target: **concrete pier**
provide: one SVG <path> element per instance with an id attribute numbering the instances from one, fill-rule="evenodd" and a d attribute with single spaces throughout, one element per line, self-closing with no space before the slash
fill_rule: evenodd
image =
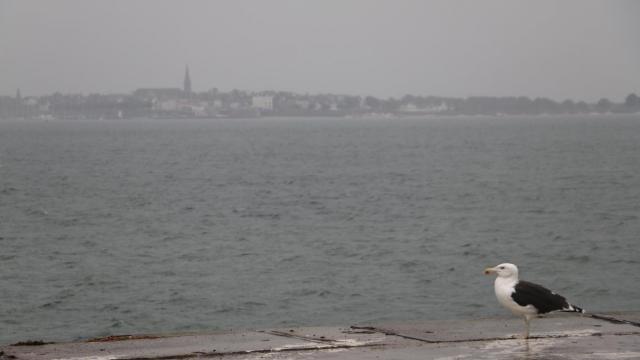
<path id="1" fill-rule="evenodd" d="M 521 338 L 524 327 L 523 321 L 515 318 L 418 322 L 409 324 L 366 325 L 343 327 L 314 327 L 275 329 L 222 333 L 147 335 L 123 335 L 77 342 L 48 344 L 26 343 L 0 347 L 0 360 L 135 360 L 157 360 L 201 358 L 252 359 L 437 359 L 445 360 L 460 359 L 640 359 L 640 328 L 637 324 L 613 323 L 574 314 L 558 314 L 535 320 L 532 324 L 532 337 L 527 340 Z M 640 321 L 640 313 L 606 314 L 609 316 L 634 322 Z"/>

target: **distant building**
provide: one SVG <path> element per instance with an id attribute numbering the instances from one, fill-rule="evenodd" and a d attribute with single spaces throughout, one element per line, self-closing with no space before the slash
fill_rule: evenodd
<path id="1" fill-rule="evenodd" d="M 133 92 L 133 96 L 139 99 L 156 102 L 163 102 L 169 100 L 174 100 L 182 98 L 191 94 L 192 92 L 190 75 L 188 65 L 185 70 L 183 89 L 177 87 L 169 88 L 139 88 Z"/>
<path id="2" fill-rule="evenodd" d="M 412 113 L 417 112 L 422 112 L 422 109 L 418 108 L 415 104 L 411 103 L 401 105 L 399 110 L 402 112 Z"/>
<path id="3" fill-rule="evenodd" d="M 273 102 L 273 96 L 253 96 L 252 99 L 252 108 L 271 111 L 274 109 Z"/>
<path id="4" fill-rule="evenodd" d="M 295 105 L 300 109 L 308 110 L 306 109 L 308 109 L 310 105 L 310 101 L 308 100 L 295 100 Z"/>
<path id="5" fill-rule="evenodd" d="M 441 102 L 438 104 L 426 105 L 420 106 L 420 107 L 413 103 L 408 103 L 401 106 L 400 105 L 399 112 L 419 114 L 436 113 L 446 112 L 451 109 L 448 106 L 445 102 Z"/>
<path id="6" fill-rule="evenodd" d="M 183 87 L 184 93 L 188 95 L 192 93 L 191 81 L 189 72 L 189 68 L 190 67 L 186 66 L 184 80 Z"/>
<path id="7" fill-rule="evenodd" d="M 183 95 L 183 90 L 179 88 L 141 88 L 134 91 L 133 95 L 137 98 L 145 100 L 161 100 L 181 98 Z"/>
<path id="8" fill-rule="evenodd" d="M 167 100 L 161 101 L 154 103 L 154 105 L 153 109 L 157 111 L 176 111 L 179 109 L 179 105 L 177 100 L 175 99 L 169 99 Z"/>

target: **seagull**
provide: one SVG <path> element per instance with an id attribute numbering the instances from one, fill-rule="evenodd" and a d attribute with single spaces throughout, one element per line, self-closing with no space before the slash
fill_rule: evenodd
<path id="1" fill-rule="evenodd" d="M 525 340 L 529 338 L 530 321 L 538 315 L 556 311 L 586 313 L 583 309 L 577 306 L 571 304 L 562 296 L 540 285 L 518 279 L 518 269 L 516 265 L 509 263 L 503 263 L 494 267 L 489 267 L 484 270 L 485 275 L 495 274 L 497 275 L 494 285 L 495 292 L 498 302 L 516 315 L 523 316 L 526 325 L 526 329 L 524 335 Z"/>

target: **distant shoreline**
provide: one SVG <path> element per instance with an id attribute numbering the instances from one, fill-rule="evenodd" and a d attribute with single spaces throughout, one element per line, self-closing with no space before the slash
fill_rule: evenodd
<path id="1" fill-rule="evenodd" d="M 489 114 L 435 114 L 413 115 L 385 114 L 368 114 L 346 115 L 341 116 L 333 115 L 272 115 L 256 117 L 152 117 L 141 116 L 126 118 L 102 118 L 68 117 L 64 118 L 46 117 L 23 118 L 17 117 L 10 117 L 0 118 L 0 121 L 13 122 L 24 121 L 24 122 L 75 121 L 97 122 L 112 121 L 153 120 L 173 120 L 177 121 L 200 120 L 246 120 L 255 119 L 268 120 L 281 119 L 320 120 L 324 119 L 363 120 L 392 120 L 413 119 L 417 120 L 454 119 L 492 118 L 501 119 L 547 118 L 562 117 L 566 118 L 629 117 L 640 117 L 640 112 L 632 113 L 590 113 L 568 114 L 497 114 L 493 115 Z"/>
<path id="2" fill-rule="evenodd" d="M 401 98 L 380 99 L 372 96 L 326 94 L 302 94 L 275 91 L 249 92 L 237 90 L 222 93 L 216 89 L 196 94 L 189 89 L 171 88 L 146 88 L 137 90 L 129 94 L 55 94 L 37 97 L 33 96 L 23 96 L 19 90 L 14 97 L 0 95 L 0 118 L 16 117 L 20 118 L 59 119 L 122 119 L 142 117 L 147 118 L 239 118 L 282 117 L 391 117 L 500 116 L 529 116 L 631 114 L 640 112 L 640 97 L 632 93 L 619 103 L 603 98 L 596 103 L 568 100 L 558 102 L 547 98 L 511 97 L 474 97 L 460 98 L 406 95 Z"/>

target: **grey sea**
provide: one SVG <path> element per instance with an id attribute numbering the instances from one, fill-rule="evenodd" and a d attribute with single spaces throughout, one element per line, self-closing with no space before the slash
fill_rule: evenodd
<path id="1" fill-rule="evenodd" d="M 518 264 L 522 278 L 547 285 L 589 311 L 640 310 L 640 115 L 620 116 L 399 118 L 395 119 L 266 118 L 262 119 L 67 121 L 0 120 L 0 345 L 23 340 L 71 340 L 118 334 L 154 333 L 312 325 L 349 325 L 375 322 L 487 317 L 507 314 L 494 299 L 492 278 L 481 275 L 484 267 L 507 261 Z"/>

